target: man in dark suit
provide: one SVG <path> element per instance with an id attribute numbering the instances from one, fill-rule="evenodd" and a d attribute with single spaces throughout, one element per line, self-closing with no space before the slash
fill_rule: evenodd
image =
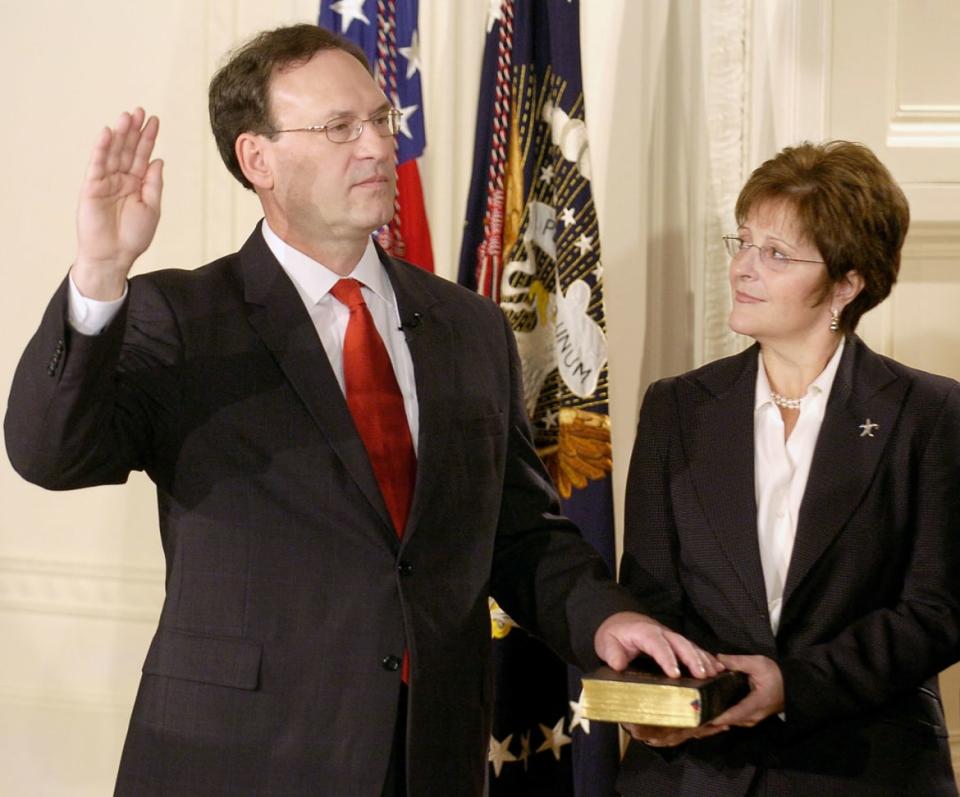
<path id="1" fill-rule="evenodd" d="M 133 261 L 149 246 L 159 219 L 162 163 L 151 158 L 159 123 L 139 109 L 100 133 L 80 195 L 77 258 L 22 358 L 13 384 L 5 428 L 9 458 L 24 477 L 54 490 L 125 481 L 131 469 L 145 469 L 157 487 L 167 589 L 159 627 L 146 658 L 118 777 L 118 795 L 464 795 L 482 793 L 491 701 L 488 595 L 570 661 L 589 667 L 601 658 L 619 669 L 638 652 L 648 652 L 671 674 L 680 661 L 697 674 L 716 671 L 713 658 L 637 611 L 637 603 L 611 581 L 601 561 L 558 511 L 556 497 L 530 442 L 521 394 L 519 365 L 511 331 L 495 304 L 383 254 L 369 235 L 393 215 L 397 116 L 370 75 L 361 52 L 316 26 L 304 25 L 263 33 L 236 52 L 210 84 L 211 122 L 230 172 L 258 194 L 266 217 L 240 250 L 194 271 L 160 271 L 127 280 Z"/>

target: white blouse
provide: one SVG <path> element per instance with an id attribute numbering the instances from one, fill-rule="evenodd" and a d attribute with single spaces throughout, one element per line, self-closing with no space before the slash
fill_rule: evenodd
<path id="1" fill-rule="evenodd" d="M 755 471 L 755 489 L 758 512 L 757 522 L 760 552 L 765 582 L 767 602 L 772 629 L 776 634 L 780 620 L 784 587 L 795 540 L 800 506 L 807 482 L 810 465 L 831 389 L 845 344 L 842 338 L 834 354 L 820 375 L 811 383 L 801 401 L 799 418 L 788 439 L 784 440 L 784 423 L 778 408 L 771 399 L 771 391 L 761 354 L 757 373 L 754 417 Z"/>

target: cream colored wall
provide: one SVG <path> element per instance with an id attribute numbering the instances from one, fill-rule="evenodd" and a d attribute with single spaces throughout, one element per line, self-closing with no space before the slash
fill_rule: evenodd
<path id="1" fill-rule="evenodd" d="M 77 192 L 92 142 L 101 126 L 113 122 L 120 110 L 141 104 L 161 118 L 160 156 L 166 159 L 163 217 L 155 243 L 136 268 L 141 271 L 169 265 L 190 267 L 236 247 L 257 217 L 255 203 L 232 185 L 212 145 L 205 114 L 206 84 L 222 52 L 249 32 L 290 21 L 314 21 L 316 2 L 237 0 L 166 0 L 158 2 L 35 0 L 30 3 L 6 4 L 0 29 L 0 69 L 7 77 L 0 149 L 4 156 L 4 189 L 0 194 L 0 227 L 11 256 L 6 265 L 7 289 L 0 293 L 0 316 L 6 320 L 0 347 L 0 384 L 5 395 L 19 354 L 73 257 L 73 218 Z M 0 640 L 0 795 L 101 795 L 110 793 L 142 660 L 155 623 L 164 588 L 154 493 L 145 477 L 135 473 L 127 486 L 51 494 L 20 481 L 3 456 L 0 471 Z"/>
<path id="2" fill-rule="evenodd" d="M 899 180 L 911 205 L 911 229 L 906 240 L 899 282 L 890 298 L 863 319 L 862 334 L 874 348 L 911 365 L 960 379 L 960 327 L 955 320 L 960 301 L 960 82 L 960 54 L 956 47 L 956 33 L 960 26 L 960 6 L 953 0 L 926 0 L 922 4 L 897 0 L 834 0 L 832 11 L 831 79 L 826 120 L 827 136 L 863 141 L 873 148 Z M 941 674 L 941 687 L 949 726 L 955 771 L 960 773 L 960 664 Z"/>
<path id="3" fill-rule="evenodd" d="M 871 0 L 581 0 L 584 83 L 606 286 L 617 515 L 641 392 L 649 379 L 689 367 L 738 343 L 726 335 L 722 260 L 717 261 L 716 234 L 729 223 L 729 207 L 745 173 L 776 148 L 801 136 L 840 134 L 844 100 L 830 80 L 843 52 L 856 36 L 849 26 L 878 22 Z M 136 269 L 196 265 L 239 246 L 258 216 L 255 200 L 232 183 L 219 161 L 205 121 L 205 85 L 224 51 L 251 31 L 291 21 L 313 21 L 317 0 L 172 0 L 136 3 L 106 0 L 85 4 L 36 0 L 9 9 L 0 30 L 0 66 L 10 78 L 0 140 L 6 179 L 0 198 L 0 224 L 8 249 L 8 290 L 0 292 L 0 314 L 7 322 L 0 345 L 0 391 L 5 391 L 20 351 L 72 257 L 74 201 L 89 149 L 99 127 L 138 102 L 161 117 L 159 155 L 166 160 L 164 207 L 158 238 Z M 162 598 L 162 567 L 152 489 L 138 473 L 124 486 L 53 495 L 26 484 L 0 459 L 0 639 L 0 794 L 96 795 L 109 793 L 141 662 Z M 428 146 L 423 173 L 439 273 L 454 277 L 472 153 L 476 96 L 487 0 L 421 0 L 421 35 Z M 956 306 L 956 223 L 960 210 L 937 202 L 939 183 L 919 173 L 913 200 L 930 211 L 926 236 L 910 239 L 918 256 L 907 266 L 894 313 L 866 325 L 871 339 L 909 362 L 958 375 L 951 310 Z M 886 0 L 887 19 L 895 18 L 893 0 Z"/>

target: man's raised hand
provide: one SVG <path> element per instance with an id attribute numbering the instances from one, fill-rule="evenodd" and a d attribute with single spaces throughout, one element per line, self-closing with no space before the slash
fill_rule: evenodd
<path id="1" fill-rule="evenodd" d="M 104 128 L 96 141 L 81 189 L 77 218 L 77 255 L 71 273 L 80 292 L 89 298 L 107 300 L 119 298 L 123 293 L 126 277 L 136 258 L 147 249 L 154 236 L 159 219 L 162 188 L 162 160 L 150 160 L 159 127 L 158 119 L 154 115 L 145 120 L 143 108 L 137 108 L 132 113 L 122 112 L 114 128 Z"/>

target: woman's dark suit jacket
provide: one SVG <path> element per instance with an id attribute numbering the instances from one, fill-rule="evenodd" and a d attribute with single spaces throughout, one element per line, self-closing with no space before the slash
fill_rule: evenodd
<path id="1" fill-rule="evenodd" d="M 956 795 L 936 674 L 960 658 L 960 385 L 954 380 L 914 370 L 872 352 L 860 339 L 849 338 L 829 398 L 800 511 L 778 633 L 771 631 L 758 543 L 754 478 L 754 413 L 758 347 L 651 386 L 643 403 L 627 487 L 625 546 L 620 578 L 658 619 L 712 651 L 770 656 L 782 670 L 786 698 L 785 719 L 774 716 L 752 729 L 737 729 L 667 750 L 630 743 L 619 784 L 626 795 L 870 795 Z"/>

